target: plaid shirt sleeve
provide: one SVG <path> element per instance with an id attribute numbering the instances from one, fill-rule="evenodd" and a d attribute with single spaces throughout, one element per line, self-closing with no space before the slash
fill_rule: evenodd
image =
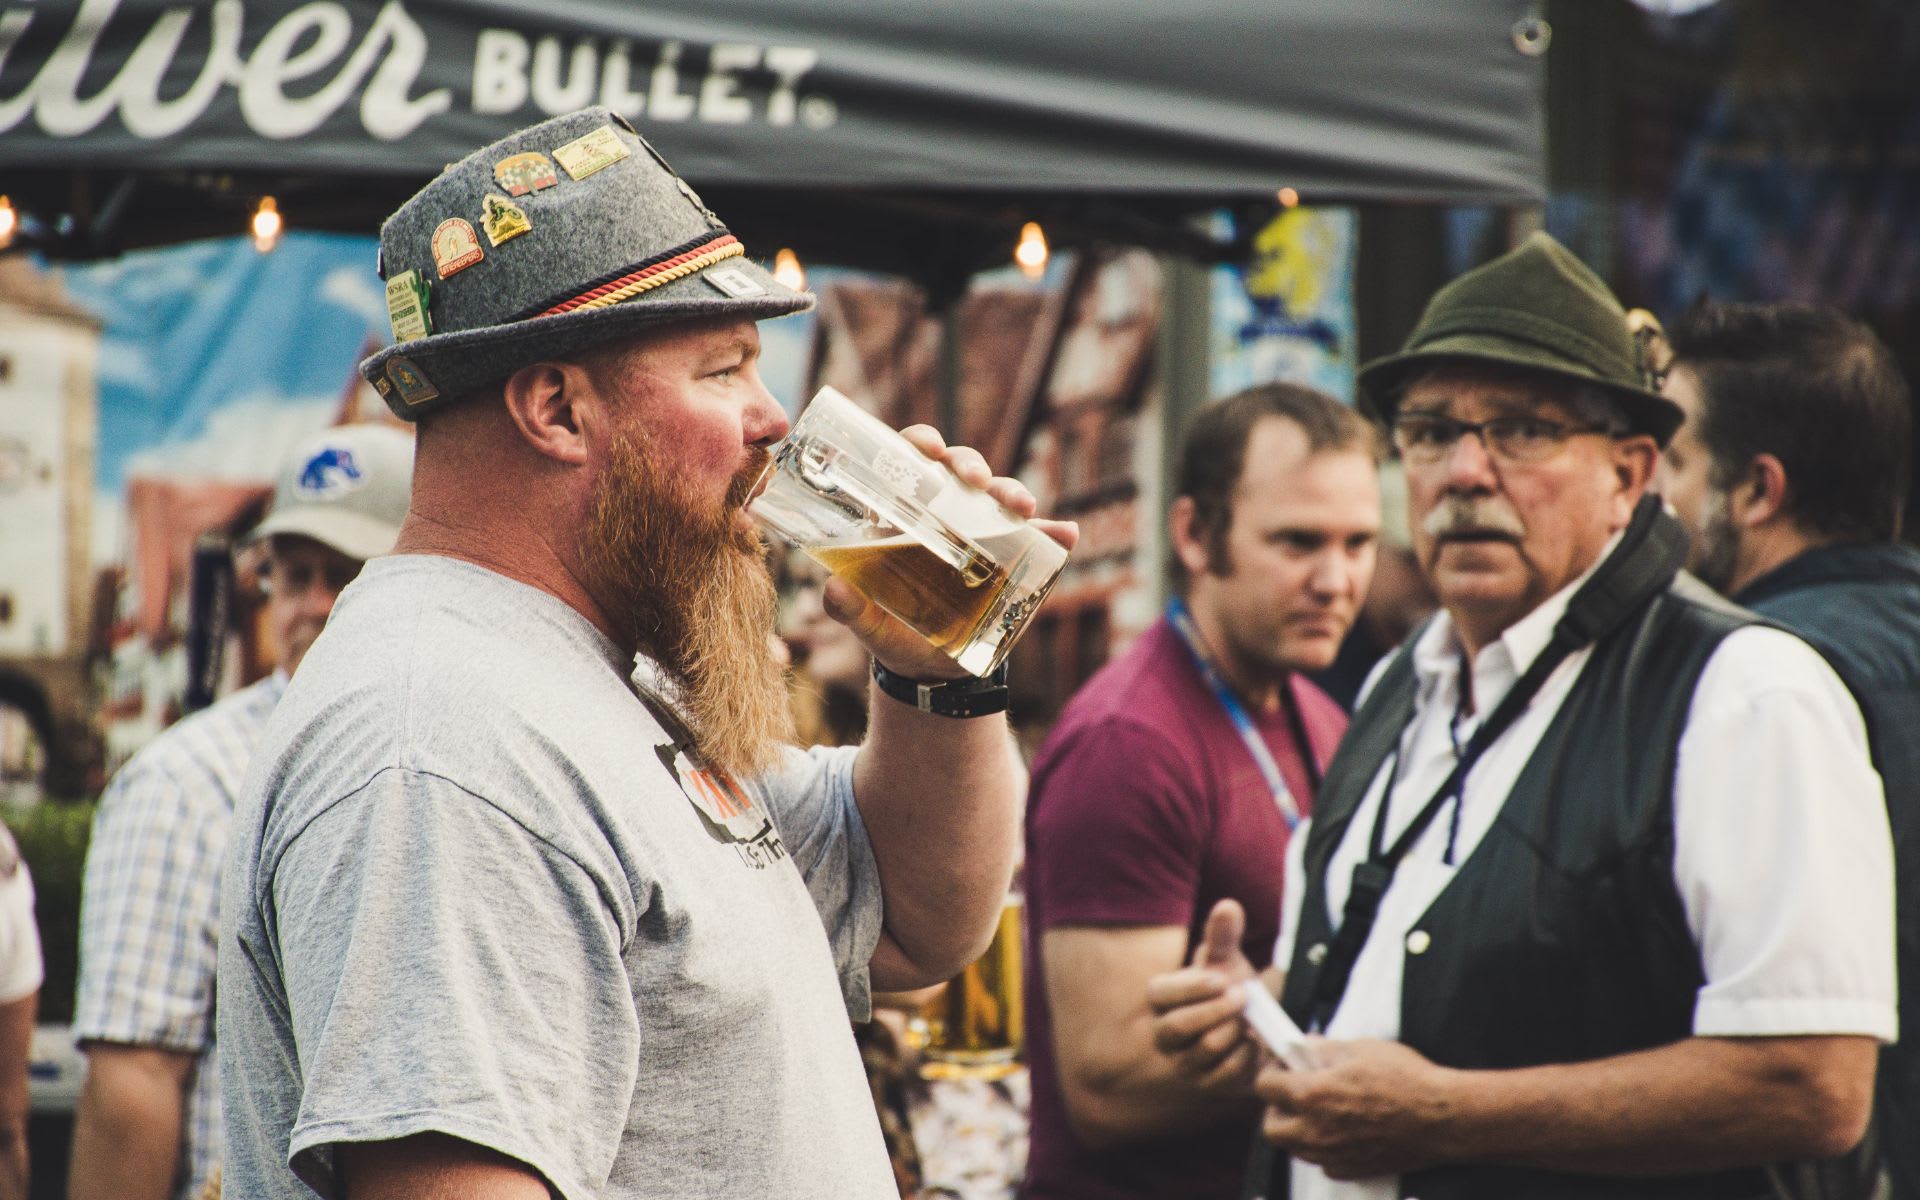
<path id="1" fill-rule="evenodd" d="M 211 1045 L 221 860 L 224 848 L 225 814 L 201 792 L 219 785 L 183 755 L 138 757 L 114 779 L 97 812 L 85 870 L 81 925 L 81 960 L 74 1037 L 197 1052 Z"/>

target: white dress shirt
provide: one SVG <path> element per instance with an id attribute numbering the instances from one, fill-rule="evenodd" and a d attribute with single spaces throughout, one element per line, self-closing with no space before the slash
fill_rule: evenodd
<path id="1" fill-rule="evenodd" d="M 1675 878 L 1707 978 L 1694 1007 L 1693 1033 L 1712 1036 L 1852 1034 L 1892 1041 L 1896 1035 L 1892 847 L 1879 778 L 1871 768 L 1862 718 L 1848 691 L 1816 651 L 1795 637 L 1767 627 L 1746 627 L 1725 637 L 1699 678 L 1679 746 L 1674 789 Z M 1435 935 L 1414 928 L 1487 832 L 1518 776 L 1591 657 L 1591 647 L 1574 653 L 1554 671 L 1524 713 L 1485 752 L 1466 778 L 1453 865 L 1443 861 L 1452 813 L 1432 822 L 1402 861 L 1326 1037 L 1399 1039 L 1403 956 L 1427 951 Z M 1480 651 L 1472 666 L 1473 714 L 1457 724 L 1462 653 L 1451 622 L 1442 611 L 1415 643 L 1416 709 L 1400 743 L 1401 766 L 1388 809 L 1386 840 L 1390 845 L 1454 768 L 1456 736 L 1462 747 L 1548 642 L 1583 575 Z M 1354 867 L 1364 858 L 1391 764 L 1383 765 L 1326 868 L 1327 909 L 1338 924 Z M 1338 1183 L 1307 1163 L 1292 1164 L 1293 1200 L 1394 1200 L 1397 1177 Z M 1276 964 L 1291 963 L 1304 892 L 1305 827 L 1290 841 Z"/>

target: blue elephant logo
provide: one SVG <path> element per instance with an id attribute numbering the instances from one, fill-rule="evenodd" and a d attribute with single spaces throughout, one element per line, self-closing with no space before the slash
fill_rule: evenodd
<path id="1" fill-rule="evenodd" d="M 364 474 L 357 463 L 351 450 L 341 446 L 326 446 L 310 457 L 304 465 L 297 479 L 298 490 L 304 495 L 322 497 L 355 489 L 364 481 Z"/>

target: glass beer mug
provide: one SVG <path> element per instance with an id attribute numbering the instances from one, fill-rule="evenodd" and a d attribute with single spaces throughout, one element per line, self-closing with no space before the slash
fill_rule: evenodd
<path id="1" fill-rule="evenodd" d="M 929 1079 L 973 1078 L 998 1080 L 1017 1071 L 1024 1046 L 1023 934 L 1024 897 L 1017 893 L 1008 896 L 987 951 L 927 1003 L 922 1012 L 928 1031 L 920 1074 Z"/>
<path id="2" fill-rule="evenodd" d="M 1039 607 L 1068 558 L 1060 544 L 980 490 L 965 485 L 944 465 L 927 458 L 896 432 L 833 388 L 823 388 L 804 410 L 767 469 L 765 489 L 747 509 L 758 520 L 897 617 L 972 674 L 983 677 L 999 666 Z"/>

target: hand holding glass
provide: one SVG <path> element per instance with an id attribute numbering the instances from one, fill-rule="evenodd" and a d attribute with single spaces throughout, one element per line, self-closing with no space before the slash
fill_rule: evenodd
<path id="1" fill-rule="evenodd" d="M 944 464 L 928 458 L 898 433 L 833 388 L 823 388 L 802 413 L 767 470 L 765 489 L 748 507 L 754 517 L 901 620 L 972 675 L 985 676 L 1000 665 L 1044 599 L 1067 560 L 1067 551 L 1049 536 L 978 489 L 962 483 Z"/>

